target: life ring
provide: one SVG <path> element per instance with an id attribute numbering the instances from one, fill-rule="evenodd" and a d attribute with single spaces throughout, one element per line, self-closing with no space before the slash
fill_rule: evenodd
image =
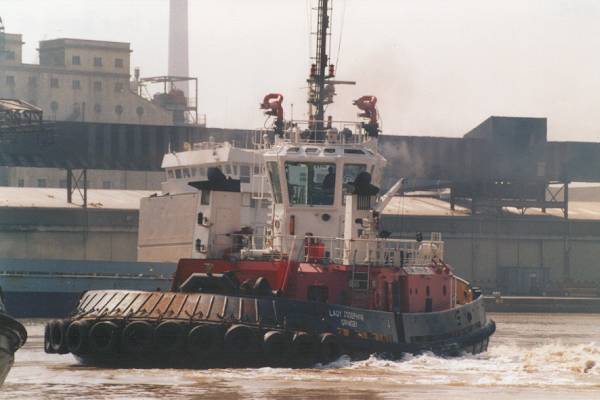
<path id="1" fill-rule="evenodd" d="M 317 350 L 317 342 L 316 338 L 312 335 L 306 332 L 296 332 L 293 337 L 292 342 L 292 353 L 293 359 L 296 363 L 305 364 L 314 362 L 315 357 Z"/>
<path id="2" fill-rule="evenodd" d="M 232 325 L 226 332 L 224 338 L 224 349 L 228 352 L 236 354 L 250 352 L 256 349 L 256 336 L 252 329 L 244 325 Z"/>
<path id="3" fill-rule="evenodd" d="M 89 332 L 89 346 L 91 351 L 97 353 L 109 353 L 115 350 L 116 344 L 117 344 L 119 327 L 114 322 L 108 321 L 100 321 L 93 325 Z"/>
<path id="4" fill-rule="evenodd" d="M 152 348 L 154 337 L 154 331 L 153 327 L 149 322 L 143 321 L 132 321 L 123 330 L 121 338 L 121 343 L 123 351 L 131 353 L 142 353 L 148 351 Z"/>
<path id="5" fill-rule="evenodd" d="M 53 353 L 62 354 L 68 353 L 66 341 L 66 329 L 69 323 L 69 320 L 55 320 L 50 322 L 50 345 Z"/>
<path id="6" fill-rule="evenodd" d="M 320 335 L 319 352 L 319 356 L 320 360 L 327 363 L 332 362 L 336 360 L 340 357 L 342 353 L 340 344 L 337 336 L 331 333 L 324 333 Z"/>
<path id="7" fill-rule="evenodd" d="M 279 364 L 283 362 L 289 350 L 289 345 L 290 345 L 288 337 L 283 332 L 277 331 L 269 331 L 264 335 L 263 342 L 263 350 L 266 361 L 270 364 Z"/>
<path id="8" fill-rule="evenodd" d="M 182 350 L 186 341 L 185 323 L 180 321 L 163 321 L 154 329 L 154 343 L 155 347 L 158 351 L 167 353 L 178 352 Z"/>
<path id="9" fill-rule="evenodd" d="M 195 356 L 205 357 L 216 353 L 221 343 L 222 337 L 217 328 L 210 325 L 198 325 L 191 329 L 187 336 L 187 350 Z"/>
<path id="10" fill-rule="evenodd" d="M 89 339 L 88 335 L 90 326 L 90 321 L 80 320 L 76 321 L 73 321 L 68 327 L 66 331 L 66 343 L 68 351 L 74 354 L 81 354 L 85 353 L 88 349 Z"/>

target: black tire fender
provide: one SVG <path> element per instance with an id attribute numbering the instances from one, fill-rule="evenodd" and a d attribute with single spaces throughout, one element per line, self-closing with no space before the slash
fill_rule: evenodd
<path id="1" fill-rule="evenodd" d="M 342 355 L 342 351 L 341 347 L 340 342 L 337 336 L 331 333 L 324 333 L 320 335 L 319 346 L 319 353 L 320 361 L 327 362 L 332 362 L 338 359 Z"/>
<path id="2" fill-rule="evenodd" d="M 66 331 L 66 344 L 68 351 L 74 354 L 83 354 L 87 352 L 89 348 L 89 331 L 91 323 L 90 321 L 82 320 L 78 320 L 72 322 L 68 327 Z"/>
<path id="3" fill-rule="evenodd" d="M 186 347 L 189 352 L 196 356 L 205 357 L 203 356 L 211 355 L 218 351 L 222 341 L 222 334 L 219 329 L 211 325 L 202 324 L 194 327 L 188 332 Z"/>
<path id="4" fill-rule="evenodd" d="M 187 336 L 186 323 L 181 321 L 171 321 L 167 320 L 160 323 L 154 330 L 154 345 L 157 351 L 169 353 L 182 351 L 185 345 Z"/>
<path id="5" fill-rule="evenodd" d="M 148 321 L 133 321 L 126 325 L 126 326 L 123 330 L 121 337 L 121 344 L 123 352 L 134 353 L 143 353 L 151 350 L 154 340 L 154 328 Z"/>
<path id="6" fill-rule="evenodd" d="M 224 336 L 224 350 L 231 353 L 247 353 L 256 350 L 257 339 L 254 331 L 246 325 L 232 325 L 226 332 Z"/>
<path id="7" fill-rule="evenodd" d="M 69 320 L 54 320 L 49 323 L 50 327 L 50 345 L 53 353 L 62 354 L 68 353 L 66 341 L 66 330 L 70 322 Z"/>
<path id="8" fill-rule="evenodd" d="M 314 335 L 304 332 L 299 331 L 294 334 L 292 341 L 292 353 L 295 360 L 302 363 L 311 362 L 315 358 L 318 348 L 318 343 Z"/>
<path id="9" fill-rule="evenodd" d="M 51 322 L 46 323 L 44 333 L 44 349 L 45 353 L 51 354 L 55 353 L 54 352 L 51 345 L 51 339 L 50 335 L 51 329 L 51 323 L 54 321 L 49 321 Z"/>
<path id="10" fill-rule="evenodd" d="M 88 335 L 89 341 L 89 347 L 92 352 L 101 353 L 109 353 L 114 351 L 118 342 L 119 327 L 113 321 L 101 321 L 94 324 L 90 330 Z"/>
<path id="11" fill-rule="evenodd" d="M 265 356 L 268 361 L 282 361 L 287 355 L 289 350 L 290 344 L 288 336 L 284 333 L 280 331 L 269 331 L 264 335 L 263 342 L 263 351 Z"/>

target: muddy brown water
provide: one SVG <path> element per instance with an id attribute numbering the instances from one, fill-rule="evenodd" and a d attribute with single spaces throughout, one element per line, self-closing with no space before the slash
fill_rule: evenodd
<path id="1" fill-rule="evenodd" d="M 493 314 L 498 327 L 487 353 L 446 359 L 429 354 L 410 356 L 398 361 L 389 361 L 372 357 L 368 360 L 353 362 L 343 357 L 330 365 L 318 365 L 309 369 L 215 369 L 211 370 L 137 369 L 107 369 L 83 367 L 70 355 L 48 355 L 43 352 L 43 320 L 24 320 L 30 336 L 27 345 L 17 353 L 15 365 L 0 392 L 0 399 L 308 399 L 471 399 L 600 399 L 600 315 L 528 314 Z"/>

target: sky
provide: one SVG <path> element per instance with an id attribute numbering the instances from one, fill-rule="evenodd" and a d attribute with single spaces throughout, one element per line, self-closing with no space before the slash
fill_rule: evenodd
<path id="1" fill-rule="evenodd" d="M 357 81 L 356 86 L 339 86 L 335 104 L 327 110 L 336 119 L 356 119 L 356 110 L 350 102 L 364 94 L 377 96 L 384 134 L 423 135 L 460 137 L 491 115 L 547 117 L 549 140 L 600 141 L 600 0 L 332 0 L 334 8 L 332 20 L 332 61 L 337 62 L 337 79 Z M 257 107 L 263 96 L 271 92 L 283 93 L 285 114 L 300 119 L 306 118 L 306 83 L 312 51 L 309 10 L 315 0 L 190 0 L 190 74 L 199 78 L 199 112 L 206 115 L 208 126 L 231 128 L 262 128 L 265 119 Z M 9 33 L 24 34 L 26 62 L 37 62 L 37 44 L 39 40 L 66 37 L 130 42 L 132 47 L 132 66 L 140 66 L 142 77 L 167 74 L 168 0 L 0 0 L 0 14 Z"/>

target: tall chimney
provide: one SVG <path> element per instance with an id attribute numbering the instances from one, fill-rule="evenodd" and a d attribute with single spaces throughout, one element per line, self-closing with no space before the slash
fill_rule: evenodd
<path id="1" fill-rule="evenodd" d="M 168 70 L 168 74 L 172 76 L 189 76 L 188 39 L 188 0 L 170 0 L 169 19 L 169 35 Z M 188 82 L 177 82 L 177 88 L 182 90 L 187 98 L 189 94 L 189 87 Z"/>

